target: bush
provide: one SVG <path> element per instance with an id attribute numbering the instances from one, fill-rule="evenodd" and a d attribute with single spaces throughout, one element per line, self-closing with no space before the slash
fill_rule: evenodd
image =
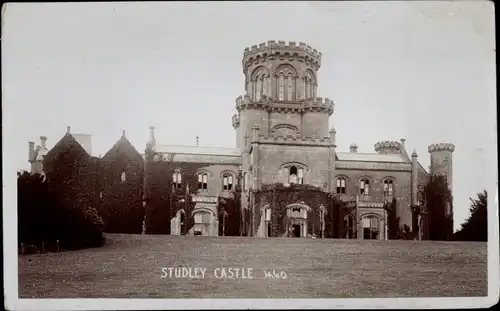
<path id="1" fill-rule="evenodd" d="M 52 187 L 49 181 L 39 174 L 31 174 L 27 172 L 18 173 L 18 241 L 26 246 L 33 245 L 39 250 L 51 251 L 67 249 L 77 249 L 102 246 L 104 224 L 96 209 L 90 206 L 88 202 L 83 201 L 78 198 L 71 199 L 57 192 L 57 187 Z"/>

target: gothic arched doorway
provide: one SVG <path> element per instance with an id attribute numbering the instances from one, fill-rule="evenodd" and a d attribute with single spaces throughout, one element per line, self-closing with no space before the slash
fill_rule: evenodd
<path id="1" fill-rule="evenodd" d="M 368 240 L 375 240 L 380 239 L 380 235 L 384 233 L 383 232 L 381 225 L 382 223 L 380 215 L 370 214 L 368 215 L 364 215 L 361 217 L 363 239 Z"/>
<path id="2" fill-rule="evenodd" d="M 291 237 L 307 237 L 307 223 L 308 213 L 311 210 L 309 206 L 302 204 L 295 203 L 297 204 L 291 204 L 286 207 L 287 211 L 287 220 L 288 218 L 286 236 Z"/>

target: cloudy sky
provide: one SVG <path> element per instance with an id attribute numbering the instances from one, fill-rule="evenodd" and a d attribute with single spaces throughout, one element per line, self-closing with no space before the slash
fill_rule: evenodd
<path id="1" fill-rule="evenodd" d="M 243 48 L 269 40 L 302 41 L 323 52 L 323 62 L 318 75 L 320 96 L 333 99 L 337 105 L 330 122 L 337 130 L 339 151 L 347 151 L 353 141 L 359 146 L 358 152 L 372 152 L 376 141 L 406 138 L 409 152 L 416 150 L 424 168 L 429 166 L 428 144 L 444 142 L 455 143 L 454 163 L 455 229 L 468 216 L 468 198 L 485 189 L 494 189 L 497 178 L 496 143 L 496 95 L 493 3 L 488 1 L 436 2 L 347 2 L 255 2 L 95 3 L 11 4 L 3 8 L 2 43 L 2 79 L 4 147 L 4 165 L 18 169 L 28 169 L 28 141 L 39 142 L 39 135 L 48 136 L 48 147 L 53 146 L 64 134 L 69 124 L 74 133 L 91 133 L 94 155 L 104 154 L 120 136 L 122 129 L 140 152 L 144 149 L 149 125 L 156 125 L 158 143 L 194 145 L 199 135 L 201 145 L 233 147 L 236 141 L 230 118 L 234 113 L 235 98 L 245 90 L 241 62 Z"/>

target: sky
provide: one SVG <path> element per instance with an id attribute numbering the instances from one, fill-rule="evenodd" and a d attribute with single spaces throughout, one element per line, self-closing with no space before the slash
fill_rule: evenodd
<path id="1" fill-rule="evenodd" d="M 335 101 L 335 111 L 329 123 L 337 129 L 337 151 L 348 151 L 351 143 L 358 144 L 358 152 L 374 152 L 374 144 L 379 141 L 405 138 L 408 152 L 416 151 L 424 168 L 429 166 L 428 145 L 436 143 L 453 143 L 456 147 L 453 157 L 453 180 L 455 231 L 468 216 L 469 198 L 484 190 L 497 192 L 496 83 L 493 3 L 486 1 L 459 1 L 363 2 L 348 1 L 344 2 L 132 2 L 93 3 L 11 4 L 2 8 L 2 81 L 4 165 L 19 170 L 28 168 L 28 141 L 39 143 L 39 136 L 47 136 L 49 149 L 65 134 L 68 125 L 73 133 L 92 134 L 93 156 L 104 155 L 126 130 L 127 137 L 140 152 L 144 150 L 150 126 L 155 125 L 157 143 L 195 145 L 197 135 L 202 146 L 235 147 L 235 135 L 230 118 L 235 112 L 235 98 L 244 93 L 244 79 L 241 61 L 244 48 L 270 40 L 305 42 L 323 53 L 322 64 L 318 74 L 318 95 Z"/>

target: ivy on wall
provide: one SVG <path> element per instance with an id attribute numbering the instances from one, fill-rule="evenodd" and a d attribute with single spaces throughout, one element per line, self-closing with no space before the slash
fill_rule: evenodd
<path id="1" fill-rule="evenodd" d="M 328 193 L 324 192 L 321 188 L 308 185 L 293 184 L 285 187 L 282 183 L 277 183 L 273 184 L 266 184 L 262 185 L 260 190 L 253 192 L 255 200 L 254 199 L 253 234 L 255 236 L 259 227 L 264 205 L 269 205 L 271 209 L 271 234 L 275 237 L 280 237 L 286 234 L 287 219 L 286 215 L 287 211 L 287 206 L 294 203 L 301 203 L 310 207 L 311 211 L 307 213 L 308 220 L 308 234 L 320 236 L 321 232 L 320 221 L 320 206 L 324 206 L 326 211 L 325 220 L 325 231 L 331 235 L 335 235 L 335 230 L 338 230 L 333 220 L 334 214 L 334 205 Z"/>

